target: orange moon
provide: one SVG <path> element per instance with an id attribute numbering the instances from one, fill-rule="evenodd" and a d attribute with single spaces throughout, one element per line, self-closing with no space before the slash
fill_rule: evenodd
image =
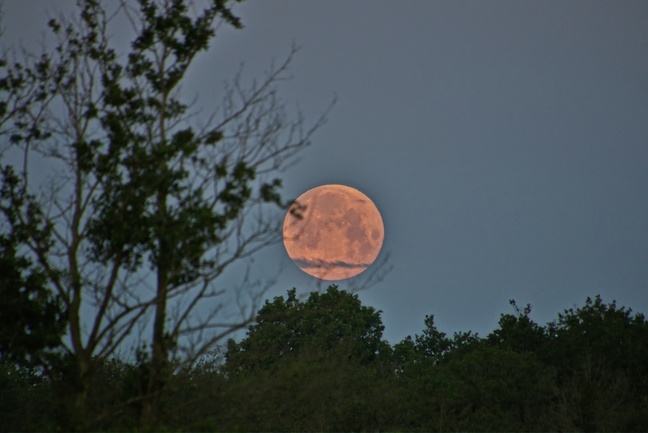
<path id="1" fill-rule="evenodd" d="M 374 262 L 380 252 L 384 238 L 384 225 L 380 214 L 374 203 L 365 195 L 356 189 L 342 185 L 331 184 L 317 187 L 302 194 L 291 207 L 285 218 L 283 226 L 283 240 L 288 255 L 301 270 L 317 278 L 324 280 L 342 280 L 358 275 Z"/>

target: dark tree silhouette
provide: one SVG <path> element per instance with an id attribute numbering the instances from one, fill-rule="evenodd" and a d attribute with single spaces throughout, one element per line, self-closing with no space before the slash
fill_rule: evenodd
<path id="1" fill-rule="evenodd" d="M 2 159 L 2 184 L 0 188 L 0 265 L 14 270 L 0 279 L 2 294 L 10 303 L 19 303 L 28 331 L 5 330 L 0 338 L 1 350 L 19 360 L 58 343 L 60 316 L 64 311 L 66 337 L 53 375 L 72 386 L 65 393 L 70 399 L 69 428 L 87 428 L 87 399 L 93 375 L 139 328 L 150 334 L 140 352 L 147 380 L 140 385 L 141 427 L 155 427 L 160 399 L 171 371 L 170 362 L 172 355 L 191 363 L 232 332 L 251 323 L 263 292 L 243 284 L 244 289 L 234 293 L 215 283 L 227 268 L 280 238 L 280 217 L 287 205 L 281 200 L 279 172 L 294 161 L 294 155 L 309 144 L 311 135 L 323 119 L 308 128 L 299 114 L 290 120 L 274 85 L 284 77 L 294 52 L 260 79 L 246 87 L 238 75 L 225 90 L 222 103 L 202 124 L 186 102 L 179 88 L 197 55 L 207 50 L 219 23 L 240 29 L 242 25 L 226 0 L 208 0 L 202 9 L 185 0 L 141 0 L 122 3 L 78 0 L 75 15 L 49 20 L 52 48 L 39 55 L 0 63 L 0 133 L 7 139 L 0 155 L 13 155 Z M 118 52 L 109 39 L 117 21 L 130 23 L 134 34 L 128 52 Z M 236 302 L 241 314 L 228 320 L 221 314 L 226 298 Z M 0 315 L 2 323 L 11 321 L 16 308 Z"/>

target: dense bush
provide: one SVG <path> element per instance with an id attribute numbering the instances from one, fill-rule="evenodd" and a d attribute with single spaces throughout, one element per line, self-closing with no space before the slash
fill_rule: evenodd
<path id="1" fill-rule="evenodd" d="M 455 431 L 459 430 L 522 431 L 648 431 L 648 324 L 643 316 L 597 298 L 586 300 L 584 307 L 563 311 L 554 322 L 542 326 L 530 320 L 530 307 L 500 316 L 499 327 L 484 338 L 471 333 L 457 333 L 451 338 L 436 328 L 433 316 L 427 316 L 423 332 L 391 346 L 383 338 L 380 311 L 362 305 L 357 296 L 331 286 L 325 293 L 313 293 L 307 300 L 299 300 L 294 290 L 265 304 L 245 337 L 209 354 L 192 367 L 177 367 L 170 378 L 158 429 L 189 431 Z M 0 364 L 0 425 L 3 431 L 53 430 L 60 426 L 57 396 L 67 388 L 25 367 L 20 367 L 6 360 Z M 90 410 L 88 425 L 99 430 L 137 429 L 140 373 L 138 366 L 115 359 L 101 364 L 89 396 Z"/>

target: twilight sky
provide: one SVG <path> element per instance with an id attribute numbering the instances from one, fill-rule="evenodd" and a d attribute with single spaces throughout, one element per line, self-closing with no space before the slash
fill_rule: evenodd
<path id="1" fill-rule="evenodd" d="M 290 69 L 294 79 L 282 83 L 281 92 L 291 108 L 299 107 L 312 122 L 337 95 L 337 104 L 299 163 L 283 175 L 286 197 L 294 197 L 319 184 L 340 183 L 359 189 L 375 202 L 382 214 L 386 230 L 383 254 L 389 253 L 393 269 L 380 283 L 359 294 L 364 304 L 383 310 L 386 337 L 392 342 L 421 331 L 425 314 L 433 314 L 440 329 L 448 333 L 471 330 L 483 336 L 495 328 L 500 314 L 512 312 L 507 300 L 533 304 L 532 318 L 543 324 L 555 318 L 557 313 L 596 295 L 648 314 L 648 1 L 605 1 L 342 1 L 250 0 L 234 7 L 247 27 L 240 31 L 223 29 L 208 52 L 198 59 L 185 88 L 190 95 L 200 92 L 199 104 L 209 110 L 214 108 L 223 84 L 243 64 L 248 78 L 260 77 L 273 61 L 283 60 L 293 43 L 301 48 Z M 28 47 L 43 40 L 48 13 L 73 3 L 29 0 L 3 3 L 3 46 L 22 41 Z M 283 294 L 292 286 L 304 291 L 316 288 L 316 282 L 289 262 L 282 244 L 258 256 L 254 272 L 271 274 L 283 263 L 283 270 L 269 295 Z"/>

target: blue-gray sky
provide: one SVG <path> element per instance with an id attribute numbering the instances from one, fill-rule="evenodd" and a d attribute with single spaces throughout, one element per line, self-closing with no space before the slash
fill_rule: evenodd
<path id="1" fill-rule="evenodd" d="M 198 59 L 185 90 L 201 93 L 200 105 L 212 110 L 223 85 L 243 63 L 248 76 L 260 76 L 272 61 L 284 58 L 293 43 L 301 48 L 291 67 L 292 80 L 282 83 L 281 91 L 291 107 L 300 107 L 308 119 L 314 120 L 336 95 L 337 103 L 300 163 L 284 174 L 285 195 L 294 197 L 319 184 L 340 183 L 357 188 L 374 200 L 387 227 L 383 253 L 389 253 L 393 269 L 381 282 L 359 295 L 365 304 L 382 310 L 387 337 L 393 342 L 422 330 L 425 314 L 434 314 L 439 327 L 446 332 L 473 330 L 483 335 L 495 328 L 500 314 L 512 312 L 507 300 L 533 304 L 532 317 L 542 323 L 554 319 L 557 313 L 596 295 L 648 313 L 648 2 L 644 1 L 342 1 L 250 0 L 234 7 L 247 27 L 241 31 L 222 30 L 209 51 Z M 68 3 L 30 0 L 4 2 L 4 41 L 40 41 L 47 13 Z M 280 244 L 254 262 L 259 273 L 273 271 L 279 256 L 286 266 L 271 294 L 281 294 L 293 286 L 305 290 L 315 287 L 313 280 L 289 262 Z"/>

